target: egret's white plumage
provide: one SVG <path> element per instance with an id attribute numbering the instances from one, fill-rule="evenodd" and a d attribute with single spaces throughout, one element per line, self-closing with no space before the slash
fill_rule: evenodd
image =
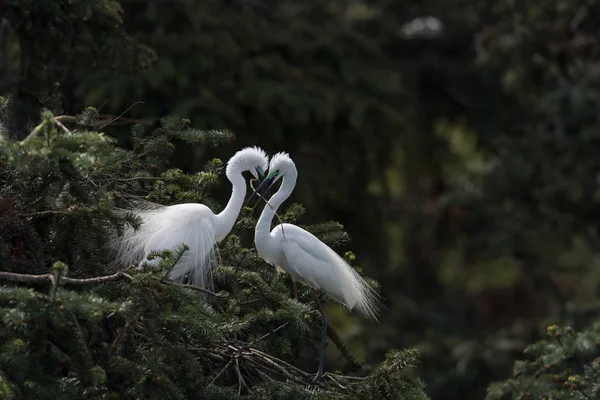
<path id="1" fill-rule="evenodd" d="M 233 186 L 232 195 L 225 209 L 220 214 L 214 214 L 211 209 L 202 204 L 189 203 L 165 206 L 143 201 L 137 202 L 134 209 L 129 211 L 140 217 L 142 224 L 138 231 L 128 227 L 122 236 L 114 238 L 110 244 L 115 254 L 116 266 L 127 267 L 133 262 L 142 263 L 149 253 L 153 251 L 171 250 L 184 243 L 189 247 L 173 269 L 170 276 L 175 281 L 182 282 L 185 278 L 192 284 L 209 290 L 212 286 L 212 273 L 219 263 L 219 255 L 216 244 L 225 238 L 232 228 L 244 202 L 246 194 L 246 181 L 242 173 L 249 170 L 255 178 L 268 168 L 268 158 L 265 152 L 257 147 L 248 147 L 239 151 L 228 161 L 226 175 Z M 150 260 L 146 263 L 153 264 L 159 260 Z"/>
<path id="2" fill-rule="evenodd" d="M 255 229 L 255 245 L 258 253 L 265 261 L 290 274 L 292 278 L 316 289 L 321 289 L 334 300 L 344 304 L 348 309 L 357 311 L 365 317 L 377 320 L 379 301 L 378 295 L 358 273 L 333 250 L 309 232 L 295 225 L 287 223 L 277 225 L 270 233 L 269 231 L 274 215 L 279 207 L 291 194 L 296 184 L 297 168 L 287 153 L 278 153 L 272 157 L 269 167 L 269 175 L 256 190 L 257 192 L 282 177 L 283 181 L 277 193 L 270 198 L 261 215 Z M 327 321 L 323 311 L 323 340 L 325 340 Z M 322 375 L 322 367 L 324 347 L 323 341 L 320 367 L 317 376 Z"/>

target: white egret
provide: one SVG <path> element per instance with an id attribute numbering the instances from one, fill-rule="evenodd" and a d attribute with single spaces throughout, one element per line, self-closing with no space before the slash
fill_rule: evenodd
<path id="1" fill-rule="evenodd" d="M 297 168 L 287 153 L 278 153 L 272 157 L 269 167 L 269 174 L 256 189 L 250 198 L 257 194 L 262 196 L 262 192 L 283 177 L 283 181 L 277 193 L 272 196 L 263 210 L 255 229 L 255 246 L 260 257 L 277 268 L 290 274 L 293 280 L 323 291 L 334 300 L 345 305 L 348 309 L 357 311 L 365 317 L 376 320 L 379 306 L 379 296 L 358 273 L 335 252 L 311 233 L 293 224 L 285 223 L 278 225 L 270 232 L 269 231 L 274 215 L 279 207 L 291 194 L 296 184 Z M 320 359 L 316 379 L 322 378 L 324 357 L 328 321 L 322 304 L 316 296 L 323 319 Z"/>
<path id="2" fill-rule="evenodd" d="M 171 271 L 170 278 L 178 283 L 186 279 L 193 285 L 207 289 L 212 289 L 212 274 L 219 261 L 219 256 L 216 244 L 225 238 L 232 228 L 238 216 L 246 196 L 246 181 L 242 173 L 249 170 L 256 180 L 263 177 L 269 160 L 265 152 L 259 147 L 248 147 L 239 151 L 227 162 L 226 175 L 233 187 L 231 198 L 222 212 L 215 214 L 205 204 L 189 203 L 166 206 L 140 201 L 132 212 L 143 220 L 141 226 L 137 231 L 128 226 L 123 236 L 114 238 L 111 244 L 112 249 L 116 254 L 116 265 L 128 266 L 137 261 L 140 265 L 152 251 L 160 251 L 173 248 L 184 243 L 189 247 Z M 147 264 L 154 265 L 158 260 L 148 260 Z"/>

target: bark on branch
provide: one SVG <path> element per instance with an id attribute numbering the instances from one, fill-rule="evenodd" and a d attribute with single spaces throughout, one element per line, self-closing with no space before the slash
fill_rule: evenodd
<path id="1" fill-rule="evenodd" d="M 118 272 L 111 275 L 79 279 L 75 278 L 63 277 L 60 279 L 60 283 L 66 286 L 79 287 L 99 284 L 109 282 L 124 280 L 132 281 L 133 279 L 129 274 L 122 272 Z M 51 274 L 32 275 L 28 274 L 22 274 L 0 271 L 0 280 L 23 283 L 54 284 L 55 282 L 55 276 Z"/>

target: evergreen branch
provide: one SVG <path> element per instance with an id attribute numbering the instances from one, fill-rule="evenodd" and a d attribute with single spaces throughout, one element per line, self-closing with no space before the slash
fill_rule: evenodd
<path id="1" fill-rule="evenodd" d="M 74 348 L 69 348 L 71 357 L 75 360 L 77 371 L 79 378 L 84 385 L 88 386 L 92 384 L 92 380 L 91 371 L 94 366 L 94 361 L 84 337 L 81 327 L 75 316 L 71 314 L 69 317 L 70 321 L 71 342 Z"/>
<path id="2" fill-rule="evenodd" d="M 111 275 L 79 279 L 75 278 L 61 277 L 60 281 L 62 285 L 69 286 L 79 287 L 123 280 L 133 281 L 133 279 L 129 274 L 122 272 L 118 272 Z M 14 282 L 25 283 L 54 284 L 56 280 L 55 275 L 51 274 L 42 274 L 38 275 L 13 273 L 11 272 L 0 271 L 0 280 L 4 280 Z"/>
<path id="3" fill-rule="evenodd" d="M 125 118 L 121 116 L 134 106 L 138 104 L 143 104 L 143 101 L 138 101 L 125 110 L 123 113 L 117 116 L 106 115 L 91 125 L 99 130 L 116 121 L 121 119 L 125 122 L 136 123 L 144 123 L 149 124 L 151 123 L 144 120 Z M 52 121 L 66 133 L 70 133 L 69 129 L 62 122 L 76 123 L 77 119 L 75 116 L 65 115 L 61 115 L 52 118 Z M 48 121 L 43 121 L 32 130 L 25 139 L 21 140 L 21 144 L 26 144 L 37 136 Z"/>

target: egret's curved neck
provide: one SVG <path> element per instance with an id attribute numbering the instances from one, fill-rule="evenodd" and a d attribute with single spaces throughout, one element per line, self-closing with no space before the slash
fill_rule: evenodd
<path id="1" fill-rule="evenodd" d="M 269 204 L 265 205 L 255 229 L 255 240 L 266 237 L 270 235 L 270 229 L 274 215 L 277 210 L 280 206 L 291 194 L 295 188 L 297 177 L 297 172 L 294 167 L 283 173 L 283 181 L 280 188 L 277 193 L 268 200 Z"/>
<path id="2" fill-rule="evenodd" d="M 222 241 L 232 229 L 235 222 L 239 214 L 246 195 L 246 181 L 242 174 L 242 171 L 236 169 L 226 175 L 232 184 L 232 194 L 224 210 L 216 216 L 215 236 L 217 241 Z"/>

